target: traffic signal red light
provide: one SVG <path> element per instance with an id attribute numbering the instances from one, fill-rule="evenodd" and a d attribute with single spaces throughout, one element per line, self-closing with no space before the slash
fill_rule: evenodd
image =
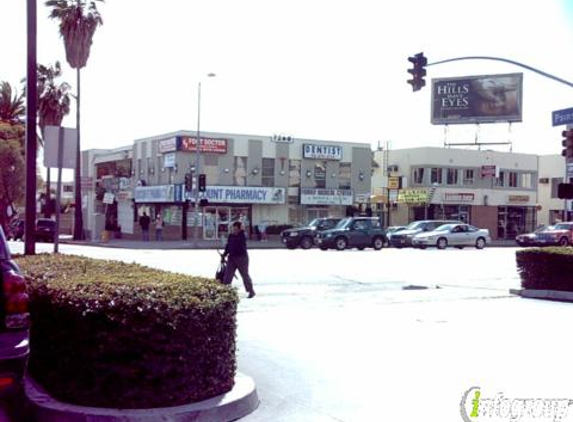
<path id="1" fill-rule="evenodd" d="M 573 184 L 567 183 L 560 183 L 558 186 L 558 198 L 561 199 L 573 199 Z"/>
<path id="2" fill-rule="evenodd" d="M 418 91 L 426 85 L 424 78 L 426 74 L 425 66 L 427 65 L 427 59 L 422 52 L 412 57 L 407 58 L 413 65 L 413 69 L 408 69 L 408 73 L 412 74 L 412 79 L 409 79 L 407 82 L 412 85 L 413 91 Z"/>
<path id="3" fill-rule="evenodd" d="M 563 155 L 566 159 L 573 158 L 573 129 L 569 129 L 562 132 L 562 136 L 565 138 L 562 141 L 562 145 L 564 148 L 562 151 L 562 157 Z"/>

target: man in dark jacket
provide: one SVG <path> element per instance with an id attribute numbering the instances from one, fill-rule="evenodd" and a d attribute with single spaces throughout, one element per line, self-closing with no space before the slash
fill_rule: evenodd
<path id="1" fill-rule="evenodd" d="M 150 217 L 145 213 L 147 212 L 143 212 L 143 215 L 140 217 L 139 222 L 142 232 L 142 237 L 144 241 L 149 241 L 149 233 Z"/>
<path id="2" fill-rule="evenodd" d="M 233 278 L 237 269 L 238 269 L 243 281 L 245 288 L 248 293 L 248 298 L 254 297 L 255 293 L 248 269 L 249 265 L 249 258 L 247 253 L 246 236 L 240 221 L 237 221 L 232 224 L 232 233 L 229 235 L 223 256 L 228 256 L 228 263 L 223 282 L 225 284 L 231 284 Z"/>

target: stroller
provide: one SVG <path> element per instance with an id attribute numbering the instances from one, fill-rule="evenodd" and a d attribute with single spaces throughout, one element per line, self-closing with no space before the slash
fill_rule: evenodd
<path id="1" fill-rule="evenodd" d="M 224 284 L 224 281 L 225 273 L 227 269 L 227 262 L 225 257 L 221 252 L 217 250 L 220 256 L 220 262 L 218 267 L 216 271 L 215 278 L 219 283 Z M 237 278 L 236 273 L 233 278 Z"/>

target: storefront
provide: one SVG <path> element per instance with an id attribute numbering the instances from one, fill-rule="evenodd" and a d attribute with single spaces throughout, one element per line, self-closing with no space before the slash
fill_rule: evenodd
<path id="1" fill-rule="evenodd" d="M 354 196 L 353 191 L 349 189 L 328 189 L 306 188 L 301 189 L 300 203 L 303 209 L 305 221 L 309 222 L 316 218 L 329 217 L 341 217 L 345 215 L 345 211 L 347 207 L 353 204 Z"/>
<path id="2" fill-rule="evenodd" d="M 499 239 L 514 239 L 516 235 L 534 231 L 536 227 L 536 211 L 535 207 L 515 206 L 500 206 L 498 209 L 498 230 L 497 234 Z"/>

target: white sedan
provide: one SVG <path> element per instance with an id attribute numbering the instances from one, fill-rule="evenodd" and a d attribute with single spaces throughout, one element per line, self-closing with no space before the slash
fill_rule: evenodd
<path id="1" fill-rule="evenodd" d="M 462 224 L 445 224 L 438 227 L 433 231 L 421 233 L 414 236 L 412 243 L 414 247 L 423 249 L 430 246 L 435 246 L 439 249 L 444 249 L 448 246 L 454 246 L 461 249 L 466 246 L 474 246 L 478 249 L 483 249 L 491 240 L 490 234 L 488 229 L 480 229 L 472 225 L 460 223 Z"/>

